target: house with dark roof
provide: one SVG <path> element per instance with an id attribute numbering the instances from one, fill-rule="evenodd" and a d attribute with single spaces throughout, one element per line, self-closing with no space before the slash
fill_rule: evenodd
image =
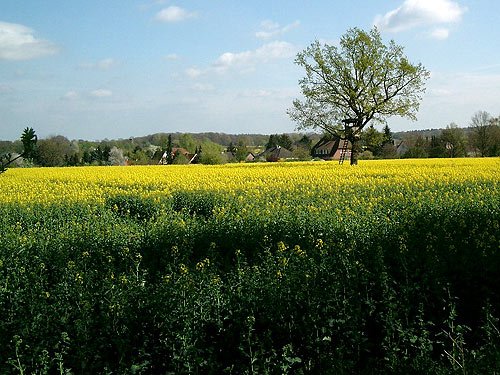
<path id="1" fill-rule="evenodd" d="M 294 156 L 293 155 L 291 151 L 285 148 L 278 145 L 279 146 L 272 147 L 264 151 L 256 156 L 255 159 L 260 161 L 275 162 L 282 160 L 290 159 Z"/>
<path id="2" fill-rule="evenodd" d="M 198 154 L 193 154 L 191 153 L 187 150 L 183 148 L 179 147 L 175 147 L 173 148 L 172 149 L 171 156 L 171 160 L 175 159 L 177 157 L 182 157 L 186 159 L 187 163 L 196 163 L 198 158 Z M 167 164 L 167 151 L 165 151 L 162 156 L 159 162 L 159 164 Z"/>
<path id="3" fill-rule="evenodd" d="M 340 160 L 345 139 L 338 137 L 333 138 L 329 137 L 323 137 L 312 147 L 311 151 L 311 155 L 315 158 L 319 158 L 325 160 Z M 345 159 L 349 159 L 351 155 L 351 151 L 352 145 L 348 140 L 346 152 Z"/>
<path id="4" fill-rule="evenodd" d="M 254 162 L 256 158 L 257 157 L 253 154 L 255 153 L 249 152 L 245 158 L 244 162 Z"/>

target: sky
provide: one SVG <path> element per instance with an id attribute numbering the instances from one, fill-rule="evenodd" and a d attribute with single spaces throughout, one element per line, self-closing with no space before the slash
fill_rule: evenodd
<path id="1" fill-rule="evenodd" d="M 314 0 L 307 1 L 291 0 L 242 1 L 100 0 L 73 1 L 63 0 L 1 0 L 0 13 L 0 140 L 14 140 L 19 138 L 24 128 L 33 127 L 40 138 L 61 134 L 71 139 L 96 140 L 126 138 L 162 132 L 221 132 L 233 134 L 254 133 L 270 134 L 295 132 L 296 124 L 285 114 L 295 98 L 302 98 L 298 83 L 305 73 L 294 61 L 296 54 L 315 41 L 335 45 L 348 29 L 356 27 L 368 30 L 376 25 L 386 43 L 391 39 L 401 46 L 412 63 L 422 63 L 431 73 L 416 121 L 393 117 L 387 122 L 393 131 L 442 128 L 454 123 L 461 127 L 467 127 L 473 114 L 482 109 L 494 116 L 500 115 L 500 2 L 496 0 Z"/>

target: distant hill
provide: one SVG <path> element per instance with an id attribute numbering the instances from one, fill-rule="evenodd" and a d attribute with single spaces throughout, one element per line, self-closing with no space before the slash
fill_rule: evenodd
<path id="1" fill-rule="evenodd" d="M 263 146 L 269 141 L 269 135 L 252 133 L 246 134 L 231 134 L 216 132 L 188 133 L 175 132 L 175 133 L 167 133 L 161 132 L 138 137 L 125 138 L 119 139 L 105 139 L 101 141 L 91 141 L 80 139 L 76 141 L 87 144 L 103 144 L 111 146 L 123 147 L 124 144 L 132 142 L 137 145 L 145 146 L 146 145 L 152 145 L 164 147 L 168 138 L 169 134 L 172 136 L 173 141 L 178 143 L 181 138 L 187 137 L 197 145 L 207 141 L 215 143 L 225 147 L 229 146 L 231 143 L 235 145 L 240 141 L 247 145 L 256 147 Z M 421 136 L 425 138 L 439 135 L 444 128 L 437 129 L 413 130 L 393 133 L 393 138 L 398 139 L 403 139 L 410 137 Z M 0 153 L 15 151 L 20 147 L 20 141 L 13 142 L 0 140 Z M 287 133 L 293 141 L 298 141 L 305 133 L 315 143 L 321 138 L 321 134 L 312 132 L 304 133 L 293 132 Z M 466 134 L 470 132 L 471 128 L 462 128 Z"/>
<path id="2" fill-rule="evenodd" d="M 430 138 L 433 136 L 439 136 L 441 133 L 445 128 L 438 128 L 436 129 L 413 130 L 392 133 L 393 134 L 393 138 L 398 139 L 404 139 L 408 137 L 409 136 L 420 136 L 424 138 Z M 473 129 L 469 127 L 465 127 L 467 128 L 461 128 L 459 129 L 463 130 L 466 135 Z"/>

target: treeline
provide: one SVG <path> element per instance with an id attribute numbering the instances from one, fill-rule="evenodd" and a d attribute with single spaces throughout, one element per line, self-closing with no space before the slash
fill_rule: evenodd
<path id="1" fill-rule="evenodd" d="M 444 129 L 437 129 L 403 132 L 392 135 L 387 127 L 381 133 L 372 126 L 368 127 L 361 136 L 364 150 L 362 158 L 431 158 L 454 157 L 483 157 L 500 156 L 500 116 L 495 118 L 485 111 L 480 111 L 472 116 L 470 126 L 466 128 L 461 128 L 453 122 Z"/>
<path id="2" fill-rule="evenodd" d="M 313 141 L 319 139 L 319 135 L 306 136 L 297 134 L 265 135 L 250 134 L 232 135 L 220 133 L 202 133 L 198 134 L 184 133 L 158 133 L 148 136 L 125 139 L 96 141 L 76 140 L 71 140 L 61 135 L 53 136 L 38 140 L 35 151 L 30 161 L 20 158 L 14 166 L 28 166 L 32 165 L 48 167 L 61 166 L 110 165 L 139 165 L 158 164 L 166 151 L 169 143 L 168 139 L 170 135 L 173 149 L 181 149 L 192 155 L 204 150 L 197 162 L 205 164 L 219 164 L 243 161 L 249 153 L 258 153 L 274 145 L 295 149 L 300 146 L 306 146 L 296 152 L 308 156 Z M 21 141 L 0 141 L 0 154 L 21 154 L 23 147 Z M 182 155 L 175 161 L 179 163 L 188 162 Z"/>
<path id="3" fill-rule="evenodd" d="M 31 166 L 129 165 L 158 164 L 167 147 L 169 135 L 172 140 L 172 147 L 181 148 L 192 155 L 203 149 L 203 157 L 198 160 L 205 164 L 219 164 L 244 161 L 249 153 L 257 154 L 272 147 L 280 146 L 292 152 L 291 158 L 298 160 L 310 160 L 312 149 L 322 135 L 314 133 L 302 134 L 297 133 L 262 135 L 264 134 L 227 134 L 215 133 L 158 133 L 146 136 L 126 139 L 94 141 L 78 140 L 71 140 L 61 135 L 53 136 L 38 140 L 31 160 L 18 159 L 12 166 Z M 381 132 L 372 125 L 364 129 L 361 136 L 362 153 L 360 159 L 368 159 L 464 157 L 487 157 L 500 155 L 500 117 L 492 117 L 488 112 L 480 111 L 471 117 L 470 127 L 462 128 L 452 123 L 444 129 L 438 129 L 392 133 L 389 127 L 385 126 Z M 24 144 L 20 141 L 0 141 L 0 155 L 10 154 L 14 156 L 22 154 Z"/>
<path id="4" fill-rule="evenodd" d="M 492 121 L 487 125 L 478 127 L 460 128 L 453 124 L 433 135 L 427 135 L 416 132 L 411 132 L 406 134 L 403 142 L 399 145 L 401 156 L 408 158 L 429 158 L 452 157 L 487 157 L 500 156 L 500 133 L 499 118 L 490 120 Z"/>
<path id="5" fill-rule="evenodd" d="M 71 140 L 61 135 L 53 136 L 43 139 L 39 139 L 31 161 L 19 159 L 17 166 L 27 166 L 31 163 L 35 165 L 48 167 L 59 166 L 110 165 L 138 165 L 157 164 L 166 148 L 168 134 L 156 134 L 147 137 L 113 140 L 94 141 L 76 140 Z M 207 158 L 211 155 L 220 155 L 224 147 L 208 139 L 199 139 L 190 134 L 180 134 L 173 137 L 174 147 L 181 147 L 192 153 L 198 148 L 203 148 Z M 20 141 L 0 141 L 0 154 L 10 153 L 14 155 L 22 153 L 22 145 Z"/>

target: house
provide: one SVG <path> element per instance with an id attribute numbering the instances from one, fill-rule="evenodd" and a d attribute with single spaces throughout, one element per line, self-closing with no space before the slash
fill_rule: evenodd
<path id="1" fill-rule="evenodd" d="M 191 153 L 185 149 L 181 147 L 175 147 L 173 148 L 172 149 L 171 156 L 171 160 L 173 160 L 177 157 L 184 157 L 189 165 L 191 163 L 196 163 L 198 155 L 196 153 L 194 154 Z M 159 164 L 163 164 L 163 165 L 167 164 L 167 151 L 165 151 L 162 156 L 159 162 Z"/>
<path id="2" fill-rule="evenodd" d="M 279 146 L 272 147 L 264 151 L 256 156 L 254 160 L 264 161 L 271 162 L 276 162 L 280 160 L 290 159 L 294 157 L 291 151 L 285 148 L 278 145 Z"/>
<path id="3" fill-rule="evenodd" d="M 408 144 L 405 140 L 394 140 L 394 144 L 396 148 L 396 151 L 399 156 L 403 155 L 408 152 L 410 148 Z"/>
<path id="4" fill-rule="evenodd" d="M 252 162 L 256 160 L 256 155 L 255 155 L 251 152 L 249 153 L 248 153 L 244 160 L 246 162 Z"/>
<path id="5" fill-rule="evenodd" d="M 324 137 L 314 145 L 311 150 L 311 155 L 315 158 L 319 158 L 325 160 L 340 160 L 345 139 L 338 137 L 333 138 L 329 137 Z M 346 152 L 345 159 L 349 159 L 351 155 L 352 144 L 347 140 L 347 147 Z"/>

